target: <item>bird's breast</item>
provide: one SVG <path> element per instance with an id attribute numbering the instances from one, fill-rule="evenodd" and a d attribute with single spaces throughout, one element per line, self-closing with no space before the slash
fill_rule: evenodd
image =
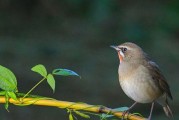
<path id="1" fill-rule="evenodd" d="M 161 94 L 161 92 L 157 85 L 155 84 L 150 75 L 148 70 L 143 66 L 140 66 L 138 67 L 132 71 L 128 71 L 128 72 L 123 70 L 124 74 L 123 72 L 122 74 L 119 67 L 119 81 L 122 88 L 126 95 L 135 101 L 141 103 L 148 103 L 153 101 L 158 98 Z"/>

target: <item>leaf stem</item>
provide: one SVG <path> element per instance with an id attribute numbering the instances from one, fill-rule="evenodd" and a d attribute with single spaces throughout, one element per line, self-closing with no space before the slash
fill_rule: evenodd
<path id="1" fill-rule="evenodd" d="M 40 80 L 36 85 L 35 83 L 35 86 L 30 89 L 23 97 L 22 100 L 30 94 L 39 84 L 43 82 L 46 78 L 44 76 L 44 78 Z"/>

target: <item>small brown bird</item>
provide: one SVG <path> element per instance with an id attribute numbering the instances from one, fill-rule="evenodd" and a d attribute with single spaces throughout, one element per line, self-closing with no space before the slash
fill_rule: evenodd
<path id="1" fill-rule="evenodd" d="M 173 117 L 172 111 L 171 110 L 168 104 L 168 99 L 167 101 L 168 96 L 171 100 L 173 98 L 172 97 L 169 86 L 165 79 L 165 78 L 161 73 L 157 64 L 150 60 L 146 53 L 138 46 L 135 44 L 130 42 L 126 42 L 118 46 L 110 46 L 116 50 L 117 50 L 120 63 L 118 70 L 119 77 L 119 81 L 122 89 L 126 95 L 130 98 L 136 102 L 128 109 L 128 110 L 124 112 L 123 117 L 124 119 L 125 114 L 138 103 L 152 103 L 150 114 L 147 120 L 151 120 L 152 113 L 154 105 L 154 101 L 158 103 L 162 106 L 165 113 L 168 117 Z"/>

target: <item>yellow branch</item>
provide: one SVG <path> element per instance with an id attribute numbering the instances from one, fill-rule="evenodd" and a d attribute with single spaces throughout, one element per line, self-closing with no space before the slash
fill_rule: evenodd
<path id="1" fill-rule="evenodd" d="M 47 106 L 63 108 L 67 108 L 70 109 L 86 111 L 90 112 L 99 113 L 109 113 L 117 117 L 121 118 L 122 114 L 123 114 L 122 112 L 118 112 L 114 111 L 113 110 L 109 108 L 96 105 L 91 105 L 83 103 L 79 103 L 63 101 L 47 98 L 19 98 L 19 100 L 14 100 L 11 98 L 10 100 L 9 98 L 9 103 L 11 103 L 17 105 L 32 105 Z M 136 115 L 129 114 L 128 116 L 128 120 L 147 120 L 144 118 L 140 117 Z M 5 103 L 5 97 L 1 96 L 0 99 L 0 103 Z M 124 117 L 127 118 L 127 115 Z"/>

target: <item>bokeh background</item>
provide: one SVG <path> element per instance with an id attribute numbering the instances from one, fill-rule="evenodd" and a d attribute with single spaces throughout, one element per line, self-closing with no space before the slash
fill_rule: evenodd
<path id="1" fill-rule="evenodd" d="M 108 0 L 14 0 L 0 0 L 0 64 L 7 67 L 13 71 L 17 77 L 18 81 L 18 88 L 20 92 L 26 92 L 42 78 L 30 70 L 33 66 L 40 63 L 45 65 L 49 71 L 55 68 L 67 68 L 75 71 L 82 76 L 82 80 L 76 77 L 56 77 L 56 91 L 54 94 L 46 83 L 41 84 L 33 93 L 39 95 L 53 97 L 60 100 L 79 102 L 83 102 L 91 104 L 104 105 L 113 108 L 125 106 L 130 106 L 133 102 L 122 91 L 118 83 L 118 76 L 117 72 L 119 61 L 116 52 L 108 46 L 113 45 L 117 45 L 127 41 L 135 42 L 143 48 L 159 65 L 170 85 L 174 100 L 169 102 L 174 113 L 174 120 L 179 119 L 179 115 L 177 112 L 179 109 L 179 89 L 178 85 L 179 73 L 178 69 L 179 63 L 179 1 L 160 0 L 132 1 Z M 68 114 L 63 110 L 57 108 L 33 106 L 21 107 L 10 105 L 9 112 L 6 111 L 1 103 L 0 108 L 0 120 L 68 120 Z M 150 104 L 138 104 L 132 112 L 138 112 L 147 117 L 150 110 Z M 166 118 L 162 109 L 159 105 L 156 105 L 153 116 L 153 120 L 165 120 Z M 91 118 L 94 120 L 99 120 L 99 118 Z"/>

